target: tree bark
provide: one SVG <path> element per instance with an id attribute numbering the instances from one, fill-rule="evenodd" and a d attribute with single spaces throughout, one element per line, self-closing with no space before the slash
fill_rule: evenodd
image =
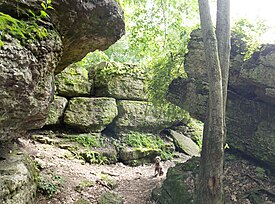
<path id="1" fill-rule="evenodd" d="M 212 22 L 208 0 L 198 0 L 203 37 L 206 60 L 207 64 L 209 88 L 209 93 L 208 112 L 206 122 L 204 127 L 203 144 L 201 155 L 200 166 L 199 181 L 195 199 L 195 203 L 200 204 L 220 204 L 224 203 L 223 189 L 223 185 L 222 181 L 223 177 L 224 139 L 225 129 L 225 107 L 227 95 L 226 96 L 227 89 L 229 60 L 230 45 L 228 48 L 228 42 L 223 42 L 228 36 L 223 32 L 228 28 L 224 25 L 228 25 L 229 20 L 223 19 L 217 19 L 217 31 L 218 41 L 217 39 Z M 221 14 L 223 8 L 226 10 L 229 5 L 228 0 L 218 0 L 218 13 L 217 18 L 224 18 Z M 225 18 L 229 17 L 229 13 L 225 17 Z M 227 77 L 227 80 L 222 78 Z"/>
<path id="2" fill-rule="evenodd" d="M 228 82 L 229 75 L 230 57 L 231 44 L 230 41 L 230 0 L 218 0 L 217 3 L 217 13 L 216 28 L 216 32 L 218 47 L 218 51 L 221 69 L 222 71 L 222 76 L 223 98 L 224 120 L 224 145 L 226 141 L 226 125 L 225 121 L 226 109 L 227 94 Z"/>

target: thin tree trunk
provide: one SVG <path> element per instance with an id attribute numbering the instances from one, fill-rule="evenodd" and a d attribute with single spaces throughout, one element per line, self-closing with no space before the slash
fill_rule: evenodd
<path id="1" fill-rule="evenodd" d="M 208 112 L 206 122 L 204 128 L 204 133 L 203 144 L 200 163 L 199 183 L 197 187 L 197 192 L 195 200 L 195 203 L 200 204 L 220 204 L 224 203 L 223 192 L 223 185 L 222 181 L 223 177 L 223 163 L 224 151 L 223 147 L 224 125 L 224 114 L 223 89 L 222 75 L 218 51 L 218 48 L 216 36 L 212 23 L 210 12 L 209 4 L 208 0 L 198 0 L 200 13 L 201 24 L 203 35 L 205 53 L 207 65 L 209 85 L 209 93 Z"/>
<path id="2" fill-rule="evenodd" d="M 230 0 L 218 0 L 217 3 L 217 13 L 216 32 L 218 47 L 218 49 L 220 64 L 222 72 L 222 78 L 223 94 L 224 122 L 224 145 L 226 142 L 226 122 L 225 120 L 226 116 L 226 112 L 227 92 L 229 75 L 230 59 L 231 44 L 230 39 L 231 34 L 230 33 Z"/>

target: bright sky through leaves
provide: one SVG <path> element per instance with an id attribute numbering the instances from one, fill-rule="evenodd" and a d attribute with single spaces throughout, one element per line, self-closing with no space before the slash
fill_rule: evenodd
<path id="1" fill-rule="evenodd" d="M 263 41 L 266 42 L 271 42 L 275 43 L 275 0 L 231 0 L 231 14 L 233 18 L 233 19 L 240 18 L 246 18 L 252 21 L 252 22 L 256 20 L 262 19 L 266 20 L 267 25 L 271 26 L 272 27 L 269 32 L 266 33 L 263 37 Z"/>

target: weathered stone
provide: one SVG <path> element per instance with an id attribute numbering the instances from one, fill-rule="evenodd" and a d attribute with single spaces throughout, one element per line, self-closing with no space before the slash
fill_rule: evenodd
<path id="1" fill-rule="evenodd" d="M 136 148 L 124 147 L 126 148 L 121 148 L 119 151 L 119 160 L 126 164 L 130 165 L 135 166 L 146 163 L 150 163 L 154 162 L 154 159 L 155 157 L 160 155 L 161 154 L 160 150 L 155 149 L 141 148 Z"/>
<path id="2" fill-rule="evenodd" d="M 46 26 L 50 27 L 52 26 L 56 28 L 62 37 L 63 51 L 62 58 L 56 69 L 56 73 L 61 72 L 66 67 L 72 63 L 81 60 L 87 53 L 97 49 L 104 50 L 117 41 L 125 32 L 125 25 L 123 19 L 123 12 L 118 4 L 115 0 L 103 0 L 93 1 L 71 0 L 52 0 L 52 7 L 55 9 L 47 9 L 46 11 L 50 17 L 43 20 Z M 0 0 L 0 12 L 8 14 L 16 18 L 21 19 L 27 16 L 31 16 L 28 12 L 30 10 L 38 16 L 39 16 L 42 9 L 40 1 L 26 0 L 23 1 L 19 0 Z"/>
<path id="3" fill-rule="evenodd" d="M 196 143 L 191 139 L 188 137 L 187 137 L 184 135 L 172 130 L 169 130 L 170 134 L 172 137 L 177 148 L 182 151 L 188 155 L 193 156 L 199 156 L 200 154 L 200 149 Z"/>
<path id="4" fill-rule="evenodd" d="M 0 56 L 1 58 L 0 65 L 0 140 L 10 140 L 19 136 L 27 130 L 41 128 L 45 122 L 48 114 L 49 104 L 53 97 L 53 73 L 61 55 L 61 41 L 57 34 L 53 30 L 52 34 L 43 40 L 34 41 L 24 47 L 19 40 L 6 35 L 6 37 L 2 39 L 4 44 L 0 49 Z"/>
<path id="5" fill-rule="evenodd" d="M 254 53 L 250 59 L 245 62 L 241 68 L 239 75 L 240 81 L 248 88 L 250 88 L 249 93 L 251 97 L 267 102 L 272 102 L 272 104 L 275 104 L 274 87 L 275 89 L 275 45 L 263 45 L 259 51 Z"/>
<path id="6" fill-rule="evenodd" d="M 112 192 L 106 192 L 104 193 L 100 196 L 98 200 L 98 204 L 122 204 L 124 203 L 123 199 L 119 194 Z"/>
<path id="7" fill-rule="evenodd" d="M 57 125 L 61 124 L 63 118 L 63 114 L 66 106 L 68 102 L 66 98 L 58 96 L 54 96 L 54 99 L 50 105 L 50 109 L 48 117 L 46 121 L 45 125 Z"/>
<path id="8" fill-rule="evenodd" d="M 107 125 L 111 123 L 116 116 L 117 116 L 118 112 L 115 99 L 111 98 L 101 97 L 103 98 L 92 98 L 78 97 L 76 98 L 72 98 L 69 102 L 69 104 L 65 112 L 64 117 L 64 123 L 69 126 L 76 129 L 86 132 L 101 132 Z"/>
<path id="9" fill-rule="evenodd" d="M 33 163 L 28 156 L 22 153 L 19 149 L 15 147 L 11 147 L 3 143 L 0 147 L 0 203 L 5 204 L 13 204 L 15 203 L 20 204 L 33 203 L 35 196 L 37 187 L 35 183 L 35 178 L 36 180 L 38 175 L 36 171 Z"/>
<path id="10" fill-rule="evenodd" d="M 174 121 L 168 117 L 162 112 L 156 110 L 151 103 L 148 102 L 138 101 L 120 100 L 117 102 L 118 108 L 118 116 L 115 120 L 113 125 L 114 130 L 117 135 L 120 135 L 124 133 L 129 133 L 130 131 L 134 131 L 148 133 L 157 133 L 166 127 L 171 126 Z"/>
<path id="11" fill-rule="evenodd" d="M 175 78 L 171 83 L 169 87 L 169 90 L 166 97 L 169 101 L 186 110 L 187 110 L 192 117 L 202 121 L 204 121 L 206 116 L 205 115 L 208 102 L 208 85 L 207 83 L 188 78 Z"/>
<path id="12" fill-rule="evenodd" d="M 275 65 L 273 57 L 275 52 L 275 46 L 271 45 L 265 45 L 259 52 L 255 52 L 250 59 L 244 62 L 241 54 L 235 53 L 238 49 L 234 49 L 231 53 L 231 65 L 228 91 L 227 112 L 226 118 L 227 124 L 227 141 L 230 147 L 234 148 L 255 159 L 264 163 L 275 171 L 275 140 L 273 127 L 275 110 L 274 107 L 275 102 L 274 93 L 275 84 L 274 83 L 274 75 Z M 170 101 L 190 112 L 193 117 L 204 121 L 206 114 L 208 95 L 208 89 L 207 80 L 203 73 L 196 77 L 197 66 L 201 66 L 201 74 L 205 63 L 203 60 L 203 64 L 194 66 L 193 61 L 200 61 L 197 56 L 193 59 L 191 55 L 186 59 L 185 63 L 188 68 L 188 74 L 194 78 L 180 79 L 182 78 L 175 79 L 171 84 L 167 96 Z M 198 46 L 196 47 L 193 46 L 188 49 L 192 48 L 202 50 L 203 48 Z M 201 38 L 194 38 L 194 40 L 201 40 Z M 237 47 L 233 43 L 232 48 Z M 200 42 L 194 44 L 202 45 Z"/>
<path id="13" fill-rule="evenodd" d="M 124 100 L 122 99 L 133 100 L 142 100 L 146 101 L 146 96 L 144 84 L 144 78 L 142 78 L 134 74 L 130 75 L 129 73 L 123 74 L 110 75 L 107 74 L 103 76 L 98 76 L 98 74 L 96 73 L 104 72 L 101 70 L 106 69 L 112 69 L 114 70 L 127 69 L 123 67 L 129 66 L 126 68 L 131 69 L 136 69 L 134 68 L 136 67 L 125 64 L 105 62 L 102 62 L 95 67 L 95 94 L 96 96 L 100 96 L 115 97 L 113 98 Z"/>
<path id="14" fill-rule="evenodd" d="M 197 157 L 193 157 L 193 158 L 182 164 L 183 163 L 176 164 L 176 166 L 168 169 L 166 179 L 163 183 L 162 187 L 161 188 L 157 188 L 153 190 L 151 195 L 152 199 L 158 203 L 163 204 L 180 204 L 187 203 L 185 204 L 192 203 L 193 201 L 193 192 L 195 185 L 195 180 L 197 172 L 198 172 L 199 160 Z"/>
<path id="15" fill-rule="evenodd" d="M 92 82 L 90 79 L 89 81 L 88 72 L 84 67 L 79 67 L 75 64 L 74 64 L 68 67 L 60 73 L 55 76 L 55 81 L 57 94 L 63 96 L 68 97 L 89 96 L 91 95 L 92 89 Z"/>

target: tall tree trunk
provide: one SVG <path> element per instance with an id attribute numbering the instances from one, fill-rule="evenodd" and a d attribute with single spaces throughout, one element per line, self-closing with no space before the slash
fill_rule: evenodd
<path id="1" fill-rule="evenodd" d="M 224 203 L 223 189 L 223 185 L 222 181 L 223 177 L 224 142 L 225 128 L 225 107 L 227 95 L 226 94 L 227 90 L 229 59 L 230 46 L 223 40 L 227 39 L 226 34 L 224 36 L 224 31 L 227 20 L 223 19 L 217 19 L 217 32 L 218 40 L 217 40 L 211 18 L 209 4 L 208 0 L 198 0 L 200 13 L 201 25 L 203 36 L 205 53 L 207 65 L 209 85 L 209 93 L 208 112 L 204 128 L 203 143 L 200 165 L 199 181 L 196 194 L 195 203 L 200 204 L 220 204 Z M 218 12 L 217 18 L 224 18 L 219 12 L 222 12 L 222 9 L 226 9 L 229 5 L 228 0 L 218 0 Z M 224 17 L 229 18 L 229 13 Z M 225 76 L 227 79 L 223 79 Z"/>
<path id="2" fill-rule="evenodd" d="M 230 0 L 218 0 L 217 3 L 217 13 L 216 28 L 216 32 L 218 47 L 218 51 L 221 69 L 222 71 L 222 75 L 223 97 L 224 119 L 224 143 L 225 145 L 226 137 L 226 124 L 225 122 L 226 110 L 227 92 L 228 84 L 230 60 L 230 52 L 231 48 L 230 35 Z"/>

